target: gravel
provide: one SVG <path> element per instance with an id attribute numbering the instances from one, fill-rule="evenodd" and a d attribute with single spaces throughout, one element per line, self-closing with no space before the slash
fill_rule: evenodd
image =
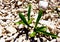
<path id="1" fill-rule="evenodd" d="M 38 26 L 40 26 L 44 25 L 48 27 L 47 32 L 51 32 L 58 35 L 59 37 L 55 39 L 54 39 L 51 37 L 48 38 L 52 39 L 50 40 L 47 39 L 48 37 L 44 37 L 46 36 L 42 37 L 41 34 L 39 38 L 35 37 L 34 39 L 32 38 L 34 41 L 35 42 L 60 42 L 60 0 L 56 1 L 58 0 L 49 0 L 51 1 L 47 0 L 41 0 L 43 1 L 39 0 L 40 1 L 36 0 L 0 0 L 0 42 L 32 42 L 29 36 L 28 35 L 28 39 L 26 39 L 26 35 L 25 31 L 27 31 L 27 26 L 25 26 L 22 24 L 19 25 L 15 24 L 16 22 L 21 21 L 21 20 L 18 15 L 19 12 L 22 12 L 25 17 L 27 17 L 26 14 L 27 16 L 28 6 L 29 2 L 32 6 L 31 13 L 31 18 L 35 18 L 35 20 L 32 21 L 32 24 L 29 24 L 33 27 L 34 25 L 36 21 L 37 15 L 38 17 L 38 11 L 41 7 L 44 11 L 43 17 L 42 15 L 40 22 L 39 20 L 39 22 Z M 32 31 L 28 33 L 31 33 L 33 30 L 33 28 L 32 29 L 30 27 L 30 31 Z M 25 27 L 26 27 L 26 28 L 25 29 Z"/>

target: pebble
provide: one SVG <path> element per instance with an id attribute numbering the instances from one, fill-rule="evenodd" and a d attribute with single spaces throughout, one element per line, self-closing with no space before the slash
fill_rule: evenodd
<path id="1" fill-rule="evenodd" d="M 0 36 L 2 36 L 2 30 L 0 28 Z"/>
<path id="2" fill-rule="evenodd" d="M 47 40 L 46 42 L 51 42 Z"/>
<path id="3" fill-rule="evenodd" d="M 10 26 L 9 26 L 5 29 L 8 31 L 13 34 L 14 33 L 18 32 L 17 31 L 14 27 Z"/>
<path id="4" fill-rule="evenodd" d="M 1 42 L 5 42 L 5 39 L 1 38 L 0 41 Z"/>
<path id="5" fill-rule="evenodd" d="M 19 29 L 24 28 L 24 26 L 25 25 L 21 24 L 19 25 Z"/>
<path id="6" fill-rule="evenodd" d="M 54 25 L 55 24 L 49 21 L 43 20 L 38 21 L 42 24 L 46 25 L 52 29 L 55 29 L 57 27 Z"/>
<path id="7" fill-rule="evenodd" d="M 50 33 L 49 29 L 45 30 L 49 33 Z"/>
<path id="8" fill-rule="evenodd" d="M 60 37 L 60 33 L 58 33 L 59 38 Z"/>
<path id="9" fill-rule="evenodd" d="M 41 42 L 39 38 L 37 38 L 37 42 Z"/>
<path id="10" fill-rule="evenodd" d="M 48 2 L 44 1 L 39 1 L 39 6 L 45 8 L 49 7 L 48 6 Z"/>
<path id="11" fill-rule="evenodd" d="M 48 40 L 44 37 L 40 37 L 44 40 L 42 41 L 45 42 Z"/>
<path id="12" fill-rule="evenodd" d="M 57 38 L 57 42 L 60 42 L 60 38 Z"/>
<path id="13" fill-rule="evenodd" d="M 18 0 L 18 5 L 21 5 L 23 3 L 19 1 Z"/>
<path id="14" fill-rule="evenodd" d="M 60 11 L 60 8 L 57 9 Z"/>
<path id="15" fill-rule="evenodd" d="M 56 42 L 56 39 L 53 39 L 49 42 Z"/>

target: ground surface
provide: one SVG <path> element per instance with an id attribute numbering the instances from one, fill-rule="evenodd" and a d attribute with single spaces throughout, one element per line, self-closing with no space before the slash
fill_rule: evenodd
<path id="1" fill-rule="evenodd" d="M 41 23 L 37 26 L 39 26 L 43 24 L 47 26 L 48 28 L 47 32 L 51 32 L 58 35 L 59 37 L 55 39 L 54 39 L 50 37 L 42 37 L 39 39 L 40 38 L 35 38 L 36 41 L 34 42 L 60 42 L 60 4 L 59 0 L 54 2 L 54 1 L 49 0 L 51 1 L 46 0 L 48 1 L 44 0 L 45 1 L 49 3 L 47 7 L 48 8 L 40 7 L 39 1 L 37 0 L 0 0 L 0 42 L 30 42 L 30 39 L 26 40 L 26 34 L 18 35 L 19 34 L 21 33 L 19 32 L 23 32 L 19 29 L 24 28 L 23 24 L 19 25 L 16 25 L 15 23 L 21 20 L 18 15 L 18 12 L 22 12 L 24 16 L 25 15 L 27 18 L 26 14 L 27 16 L 28 6 L 29 2 L 32 6 L 31 13 L 31 17 L 35 18 L 35 20 L 32 22 L 36 22 L 35 21 L 37 17 L 39 8 L 40 9 L 41 8 L 43 8 L 44 12 L 43 16 L 40 18 L 42 18 L 41 21 L 38 22 Z M 34 23 L 32 23 L 32 24 L 29 25 L 34 26 Z M 27 27 L 26 25 L 25 27 Z M 43 4 L 43 3 L 42 2 L 42 4 Z M 18 36 L 20 37 L 17 37 Z M 51 40 L 48 40 L 49 39 Z"/>

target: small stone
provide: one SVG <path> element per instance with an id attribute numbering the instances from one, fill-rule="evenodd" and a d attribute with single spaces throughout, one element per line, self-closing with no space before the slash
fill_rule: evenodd
<path id="1" fill-rule="evenodd" d="M 41 42 L 39 38 L 37 38 L 37 42 Z"/>
<path id="2" fill-rule="evenodd" d="M 2 34 L 2 30 L 0 28 L 0 37 Z"/>
<path id="3" fill-rule="evenodd" d="M 40 37 L 44 40 L 42 41 L 45 42 L 48 40 L 44 37 Z"/>
<path id="4" fill-rule="evenodd" d="M 10 26 L 9 26 L 5 29 L 8 29 L 6 30 L 13 34 L 14 33 L 18 32 L 17 31 L 14 27 Z"/>
<path id="5" fill-rule="evenodd" d="M 60 11 L 60 8 L 57 9 Z"/>
<path id="6" fill-rule="evenodd" d="M 21 5 L 23 3 L 19 1 L 18 0 L 18 5 Z"/>
<path id="7" fill-rule="evenodd" d="M 59 38 L 60 37 L 60 33 L 58 33 Z"/>
<path id="8" fill-rule="evenodd" d="M 1 38 L 0 41 L 1 42 L 5 42 L 5 39 Z"/>
<path id="9" fill-rule="evenodd" d="M 56 39 L 53 39 L 49 42 L 56 42 Z"/>
<path id="10" fill-rule="evenodd" d="M 37 38 L 33 38 L 36 40 L 37 40 Z"/>
<path id="11" fill-rule="evenodd" d="M 47 40 L 46 42 L 51 42 Z"/>
<path id="12" fill-rule="evenodd" d="M 50 33 L 49 29 L 47 29 L 47 32 Z"/>
<path id="13" fill-rule="evenodd" d="M 57 38 L 57 42 L 60 42 L 60 38 Z"/>
<path id="14" fill-rule="evenodd" d="M 19 25 L 19 29 L 24 28 L 24 26 L 25 25 L 21 24 Z"/>
<path id="15" fill-rule="evenodd" d="M 44 1 L 39 1 L 39 6 L 45 8 L 49 7 L 48 6 L 48 2 Z"/>
<path id="16" fill-rule="evenodd" d="M 44 20 L 43 20 L 38 21 L 42 24 L 43 24 L 47 26 L 51 28 L 49 29 L 53 29 L 52 30 L 56 28 L 56 27 L 53 22 L 48 21 Z"/>

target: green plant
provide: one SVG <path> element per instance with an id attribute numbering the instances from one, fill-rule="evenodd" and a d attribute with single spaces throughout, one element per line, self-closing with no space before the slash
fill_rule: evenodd
<path id="1" fill-rule="evenodd" d="M 36 36 L 37 33 L 41 33 L 46 35 L 51 36 L 55 38 L 59 36 L 56 35 L 51 33 L 46 32 L 47 28 L 46 26 L 37 27 L 38 24 L 41 17 L 43 13 L 43 11 L 44 10 L 40 9 L 38 15 L 35 25 L 35 27 L 33 27 L 34 29 L 33 33 L 32 33 L 28 36 L 32 37 Z M 27 28 L 32 27 L 28 24 L 32 23 L 33 19 L 30 19 L 31 7 L 31 5 L 29 5 L 28 14 L 27 13 L 28 18 L 28 22 L 26 19 L 24 15 L 22 15 L 21 11 L 19 14 L 20 19 L 21 17 L 22 23 L 23 24 L 24 24 L 28 26 L 29 27 Z M 20 22 L 17 23 L 22 24 Z"/>
<path id="2" fill-rule="evenodd" d="M 30 20 L 30 16 L 31 10 L 31 5 L 29 5 L 28 14 L 27 13 L 28 18 L 28 22 Z"/>
<path id="3" fill-rule="evenodd" d="M 47 28 L 45 26 L 39 27 L 37 27 L 38 24 L 41 17 L 43 13 L 43 9 L 42 11 L 41 8 L 38 14 L 38 15 L 35 26 L 34 31 L 35 33 L 36 31 L 36 34 L 41 32 L 43 34 L 54 37 L 54 38 L 59 37 L 57 35 L 50 33 L 46 32 Z M 30 36 L 32 35 L 36 35 L 32 33 Z"/>
<path id="4" fill-rule="evenodd" d="M 19 24 L 17 25 L 21 24 L 25 24 L 29 26 L 29 24 L 31 24 L 34 19 L 35 18 L 32 18 L 30 19 L 31 8 L 31 4 L 29 4 L 28 12 L 27 17 L 28 15 L 28 21 L 26 21 L 24 14 L 23 16 L 21 12 L 20 11 L 19 16 L 23 21 L 16 22 L 16 24 Z"/>

